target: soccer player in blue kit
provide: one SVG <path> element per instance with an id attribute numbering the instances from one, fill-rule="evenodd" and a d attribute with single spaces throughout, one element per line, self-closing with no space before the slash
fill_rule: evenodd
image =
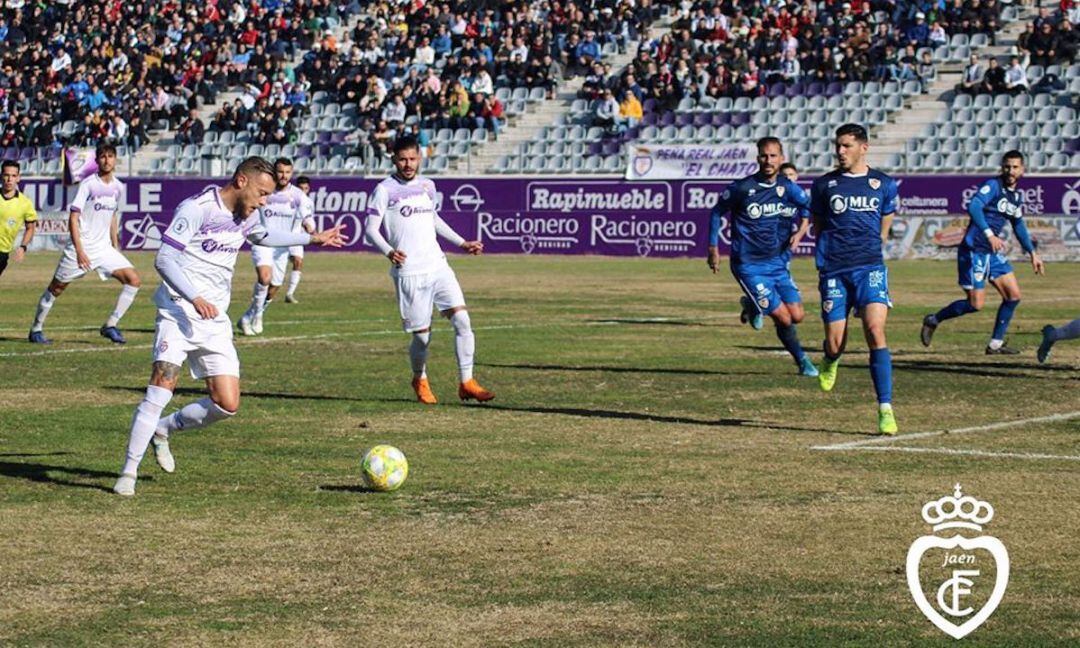
<path id="1" fill-rule="evenodd" d="M 1005 335 L 1014 312 L 1021 299 L 1019 284 L 1005 253 L 1006 245 L 1001 237 L 1006 222 L 1010 222 L 1022 249 L 1029 254 L 1033 270 L 1040 275 L 1045 273 L 1044 264 L 1035 250 L 1023 219 L 1023 196 L 1016 185 L 1024 172 L 1024 157 L 1019 151 L 1011 150 L 1003 155 L 1000 175 L 985 181 L 970 201 L 967 210 L 971 220 L 958 251 L 958 267 L 959 283 L 967 298 L 954 301 L 937 312 L 924 317 L 920 338 L 923 346 L 930 346 L 935 329 L 944 321 L 981 310 L 985 302 L 985 288 L 988 280 L 1002 297 L 991 338 L 985 351 L 988 355 L 1020 353 L 1005 344 Z"/>
<path id="2" fill-rule="evenodd" d="M 822 315 L 825 327 L 824 358 L 818 383 L 823 391 L 831 391 L 835 383 L 839 361 L 847 343 L 847 324 L 850 311 L 854 309 L 862 321 L 865 338 L 870 350 L 870 370 L 879 406 L 878 427 L 882 434 L 896 434 L 898 428 L 892 405 L 892 368 L 891 355 L 886 343 L 885 328 L 890 302 L 887 269 L 884 263 L 883 244 L 899 202 L 896 180 L 867 165 L 868 136 L 865 128 L 856 124 L 845 124 L 836 130 L 835 146 L 838 168 L 816 180 L 811 189 L 811 212 L 817 237 L 816 252 Z"/>
<path id="3" fill-rule="evenodd" d="M 798 339 L 796 325 L 805 317 L 799 291 L 791 276 L 788 266 L 793 221 L 809 206 L 809 197 L 798 185 L 778 173 L 784 158 L 781 142 L 772 136 L 757 141 L 759 172 L 734 182 L 726 188 L 711 213 L 708 264 L 714 273 L 718 271 L 720 261 L 718 248 L 721 220 L 724 213 L 732 212 L 731 270 L 753 308 L 767 315 L 774 321 L 777 337 L 795 360 L 800 376 L 818 376 L 817 368 L 805 353 Z"/>

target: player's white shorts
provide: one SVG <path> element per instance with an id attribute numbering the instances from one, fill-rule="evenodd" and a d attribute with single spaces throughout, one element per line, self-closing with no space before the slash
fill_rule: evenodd
<path id="1" fill-rule="evenodd" d="M 262 266 L 270 266 L 272 270 L 270 284 L 274 286 L 280 286 L 284 283 L 284 279 L 291 248 L 271 247 L 256 245 L 251 247 L 253 264 L 257 267 Z"/>
<path id="2" fill-rule="evenodd" d="M 306 248 L 302 245 L 297 245 L 295 246 L 290 246 L 288 249 L 290 257 L 295 257 L 303 260 L 304 254 L 304 250 Z"/>
<path id="3" fill-rule="evenodd" d="M 433 308 L 443 311 L 448 309 L 465 305 L 465 299 L 455 274 L 448 265 L 441 269 L 430 273 L 400 277 L 393 276 L 403 327 L 406 332 L 414 332 L 429 328 L 431 324 Z"/>
<path id="4" fill-rule="evenodd" d="M 154 362 L 161 361 L 182 366 L 187 359 L 192 377 L 199 380 L 219 375 L 240 376 L 240 364 L 233 341 L 232 325 L 227 316 L 220 316 L 214 320 L 192 319 L 183 311 L 159 308 L 156 320 L 156 332 L 153 353 Z"/>
<path id="5" fill-rule="evenodd" d="M 102 281 L 108 280 L 115 271 L 133 267 L 130 261 L 121 253 L 112 247 L 94 249 L 84 249 L 90 261 L 92 269 L 97 272 Z M 69 283 L 80 278 L 88 272 L 79 267 L 74 246 L 70 245 L 65 247 L 53 277 L 61 283 Z"/>

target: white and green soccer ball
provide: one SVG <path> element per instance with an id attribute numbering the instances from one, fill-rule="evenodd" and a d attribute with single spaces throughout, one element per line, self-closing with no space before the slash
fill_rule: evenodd
<path id="1" fill-rule="evenodd" d="M 377 491 L 392 491 L 400 487 L 406 479 L 408 474 L 408 463 L 406 457 L 398 448 L 388 445 L 376 445 L 365 453 L 361 463 L 362 476 L 366 485 L 370 488 Z"/>

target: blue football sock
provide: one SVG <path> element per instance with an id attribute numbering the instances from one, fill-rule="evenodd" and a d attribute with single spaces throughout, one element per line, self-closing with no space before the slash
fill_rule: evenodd
<path id="1" fill-rule="evenodd" d="M 830 363 L 835 362 L 839 360 L 843 352 L 842 351 L 833 356 L 828 351 L 827 343 L 823 343 L 823 359 L 826 363 Z"/>
<path id="2" fill-rule="evenodd" d="M 933 316 L 936 323 L 940 323 L 947 320 L 978 311 L 965 299 L 960 299 L 951 303 L 940 310 Z"/>
<path id="3" fill-rule="evenodd" d="M 797 362 L 801 362 L 802 358 L 805 357 L 805 353 L 798 339 L 796 325 L 792 324 L 788 326 L 776 325 L 776 335 L 786 349 L 793 357 Z"/>
<path id="4" fill-rule="evenodd" d="M 870 369 L 878 401 L 880 404 L 891 403 L 892 391 L 892 368 L 891 353 L 887 347 L 880 349 L 874 349 L 870 351 Z"/>
<path id="5" fill-rule="evenodd" d="M 1002 302 L 998 309 L 995 324 L 992 335 L 992 339 L 997 340 L 1003 340 L 1006 334 L 1011 320 L 1020 300 L 1007 300 Z"/>
<path id="6" fill-rule="evenodd" d="M 1052 330 L 1048 336 L 1051 341 L 1055 342 L 1070 339 L 1080 338 L 1080 319 L 1077 319 L 1061 327 Z"/>

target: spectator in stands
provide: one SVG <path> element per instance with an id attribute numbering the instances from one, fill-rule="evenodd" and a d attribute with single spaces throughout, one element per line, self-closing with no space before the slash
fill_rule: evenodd
<path id="1" fill-rule="evenodd" d="M 619 104 L 615 99 L 610 89 L 605 89 L 602 95 L 595 103 L 593 124 L 609 130 L 615 125 L 615 121 L 620 112 L 620 108 Z"/>
<path id="2" fill-rule="evenodd" d="M 928 44 L 930 32 L 929 28 L 925 22 L 925 14 L 920 11 L 915 14 L 915 24 L 907 28 L 906 37 L 909 43 L 913 43 L 919 46 L 924 46 Z"/>
<path id="3" fill-rule="evenodd" d="M 1063 20 L 1058 29 L 1058 38 L 1056 63 L 1065 64 L 1063 63 L 1074 64 L 1076 59 L 1077 53 L 1080 48 L 1080 34 L 1069 20 Z"/>
<path id="4" fill-rule="evenodd" d="M 1019 57 L 1013 56 L 1010 60 L 1010 66 L 1005 74 L 1005 91 L 1015 96 L 1024 93 L 1028 92 L 1028 82 L 1025 68 L 1021 65 Z"/>
<path id="5" fill-rule="evenodd" d="M 643 108 L 641 103 L 633 92 L 625 92 L 622 101 L 619 105 L 619 116 L 617 121 L 622 131 L 634 128 L 643 118 Z"/>
<path id="6" fill-rule="evenodd" d="M 1036 65 L 1047 66 L 1056 63 L 1058 56 L 1058 37 L 1054 30 L 1054 25 L 1047 21 L 1042 23 L 1040 28 L 1036 32 L 1026 43 L 1031 53 L 1031 62 Z"/>
<path id="7" fill-rule="evenodd" d="M 975 54 L 970 54 L 969 63 L 965 66 L 960 84 L 956 85 L 955 92 L 960 93 L 973 95 L 979 92 L 984 72 L 982 67 L 978 61 L 978 56 Z"/>
<path id="8" fill-rule="evenodd" d="M 406 108 L 402 94 L 395 94 L 391 102 L 386 105 L 382 112 L 382 120 L 386 122 L 390 128 L 395 129 L 402 125 L 406 117 Z"/>
<path id="9" fill-rule="evenodd" d="M 920 85 L 921 93 L 927 93 L 929 86 L 936 78 L 937 74 L 936 66 L 929 51 L 923 51 L 922 57 L 917 66 L 916 71 Z"/>
<path id="10" fill-rule="evenodd" d="M 476 127 L 485 127 L 492 131 L 492 139 L 496 141 L 502 129 L 501 120 L 504 114 L 504 108 L 502 104 L 495 95 L 492 94 L 485 97 L 478 93 L 476 103 L 481 106 L 481 110 L 476 122 Z"/>
<path id="11" fill-rule="evenodd" d="M 928 36 L 928 46 L 935 48 L 938 47 L 948 45 L 949 41 L 949 36 L 940 22 L 934 21 L 930 28 Z"/>
<path id="12" fill-rule="evenodd" d="M 788 49 L 785 53 L 781 62 L 779 74 L 780 79 L 786 83 L 794 83 L 798 81 L 801 74 L 801 66 L 794 49 Z"/>
<path id="13" fill-rule="evenodd" d="M 588 70 L 595 60 L 600 60 L 600 44 L 596 41 L 596 37 L 592 31 L 585 31 L 585 40 L 578 43 L 573 53 L 576 69 L 581 70 Z"/>
<path id="14" fill-rule="evenodd" d="M 981 94 L 998 94 L 1006 91 L 1005 70 L 999 66 L 997 59 L 992 55 L 987 57 L 988 61 L 988 65 L 979 89 Z"/>
<path id="15" fill-rule="evenodd" d="M 178 144 L 201 144 L 205 134 L 205 128 L 201 120 L 198 116 L 198 111 L 194 109 L 189 111 L 188 118 L 181 123 L 177 130 L 175 139 Z"/>

